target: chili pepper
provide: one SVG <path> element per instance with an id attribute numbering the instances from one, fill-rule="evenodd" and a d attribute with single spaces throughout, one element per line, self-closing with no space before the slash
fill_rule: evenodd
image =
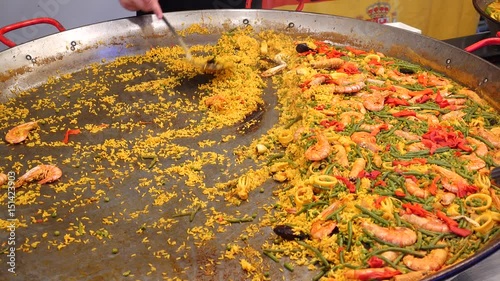
<path id="1" fill-rule="evenodd" d="M 383 260 L 376 256 L 372 256 L 367 262 L 370 268 L 380 268 L 384 266 L 385 264 L 385 262 Z"/>
<path id="2" fill-rule="evenodd" d="M 437 191 L 437 183 L 440 179 L 440 176 L 439 175 L 435 177 L 430 185 L 428 189 L 429 193 L 433 194 L 431 195 L 436 195 Z"/>
<path id="3" fill-rule="evenodd" d="M 401 117 L 416 116 L 416 112 L 412 110 L 404 110 L 397 112 L 391 114 L 395 117 Z"/>
<path id="4" fill-rule="evenodd" d="M 76 135 L 81 133 L 80 129 L 68 129 L 65 134 L 63 141 L 63 143 L 67 144 L 69 141 L 69 135 Z"/>
<path id="5" fill-rule="evenodd" d="M 408 101 L 398 98 L 389 97 L 385 99 L 385 104 L 392 106 L 400 106 L 400 105 L 404 106 L 408 106 L 410 105 Z"/>
<path id="6" fill-rule="evenodd" d="M 342 67 L 337 71 L 342 72 L 349 74 L 355 74 L 360 73 L 359 69 L 358 68 L 354 63 L 350 62 L 347 62 L 342 65 Z"/>
<path id="7" fill-rule="evenodd" d="M 432 89 L 428 88 L 426 88 L 426 89 L 418 91 L 414 91 L 407 93 L 411 96 L 421 96 L 434 94 L 434 91 Z"/>
<path id="8" fill-rule="evenodd" d="M 381 206 L 381 202 L 388 197 L 386 196 L 380 196 L 375 200 L 374 204 L 377 209 L 379 209 Z"/>
<path id="9" fill-rule="evenodd" d="M 406 195 L 402 190 L 398 189 L 396 189 L 394 193 L 394 195 L 396 195 L 398 197 L 405 197 Z"/>
<path id="10" fill-rule="evenodd" d="M 417 203 L 405 203 L 401 205 L 403 206 L 402 207 L 406 209 L 406 212 L 410 214 L 414 214 L 418 216 L 425 217 L 430 215 L 431 213 L 423 208 L 422 205 L 421 205 Z"/>
<path id="11" fill-rule="evenodd" d="M 348 189 L 351 193 L 355 193 L 356 192 L 356 188 L 355 185 L 346 178 L 341 176 L 335 176 L 338 180 L 342 181 L 347 187 Z"/>
<path id="12" fill-rule="evenodd" d="M 458 227 L 458 222 L 450 218 L 444 213 L 438 210 L 436 212 L 437 217 L 441 220 L 446 224 L 447 224 L 450 231 L 460 236 L 465 237 L 471 234 L 472 233 L 470 230 Z"/>
<path id="13" fill-rule="evenodd" d="M 424 95 L 414 101 L 417 102 L 415 103 L 421 104 L 426 102 L 430 100 L 432 98 L 428 95 Z"/>

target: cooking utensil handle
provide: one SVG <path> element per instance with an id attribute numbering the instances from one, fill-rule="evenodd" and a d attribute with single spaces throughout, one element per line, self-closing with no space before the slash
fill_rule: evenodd
<path id="1" fill-rule="evenodd" d="M 0 29 L 0 42 L 11 48 L 12 47 L 16 46 L 16 43 L 15 43 L 4 36 L 4 34 L 14 30 L 34 25 L 41 24 L 50 24 L 56 27 L 61 32 L 66 30 L 62 25 L 61 23 L 54 19 L 46 17 L 31 19 L 30 19 L 5 26 L 1 28 Z"/>
<path id="2" fill-rule="evenodd" d="M 464 50 L 468 52 L 472 52 L 483 47 L 491 45 L 500 45 L 500 31 L 496 33 L 497 37 L 498 38 L 489 38 L 481 40 L 465 48 Z"/>

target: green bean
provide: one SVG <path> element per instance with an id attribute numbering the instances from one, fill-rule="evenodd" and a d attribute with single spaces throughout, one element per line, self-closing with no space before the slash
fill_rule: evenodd
<path id="1" fill-rule="evenodd" d="M 326 273 L 327 275 L 328 270 L 322 270 L 320 273 L 313 277 L 312 281 L 317 281 L 321 279 Z"/>
<path id="2" fill-rule="evenodd" d="M 410 170 L 403 172 L 402 175 L 410 175 L 417 176 L 421 177 L 425 175 L 424 173 L 417 171 L 413 170 Z"/>
<path id="3" fill-rule="evenodd" d="M 352 220 L 348 221 L 348 236 L 347 247 L 347 251 L 350 251 L 352 240 L 353 231 L 352 226 L 352 221 L 350 221 Z"/>
<path id="4" fill-rule="evenodd" d="M 306 211 L 307 211 L 313 207 L 321 205 L 326 205 L 329 203 L 325 201 L 316 201 L 318 202 L 313 202 L 305 204 L 304 205 L 299 212 L 296 213 L 296 215 L 298 215 Z"/>
<path id="5" fill-rule="evenodd" d="M 430 164 L 435 164 L 439 166 L 450 168 L 452 168 L 452 165 L 447 162 L 441 160 L 431 159 L 427 159 L 427 163 Z"/>
<path id="6" fill-rule="evenodd" d="M 361 268 L 360 266 L 356 266 L 348 263 L 343 263 L 342 265 L 345 267 L 352 269 L 357 269 Z"/>
<path id="7" fill-rule="evenodd" d="M 285 153 L 276 153 L 278 154 L 271 155 L 268 160 L 267 165 L 269 165 L 274 161 L 280 158 L 283 158 L 285 155 Z"/>
<path id="8" fill-rule="evenodd" d="M 422 244 L 422 234 L 421 232 L 417 232 L 417 241 L 415 245 L 415 249 L 418 250 L 421 248 Z"/>
<path id="9" fill-rule="evenodd" d="M 251 222 L 255 219 L 251 216 L 245 216 L 241 218 L 230 219 L 226 219 L 227 222 L 232 223 L 238 223 Z"/>
<path id="10" fill-rule="evenodd" d="M 274 262 L 278 263 L 279 261 L 279 259 L 272 253 L 265 250 L 263 252 L 264 256 L 265 255 L 272 259 Z"/>
<path id="11" fill-rule="evenodd" d="M 388 248 L 384 248 L 376 250 L 375 250 L 368 254 L 369 257 L 380 254 L 384 252 L 391 251 L 400 252 L 405 254 L 409 254 L 421 258 L 425 256 L 426 255 L 419 252 L 407 248 L 393 247 L 386 247 Z"/>
<path id="12" fill-rule="evenodd" d="M 355 207 L 357 208 L 367 215 L 371 217 L 377 221 L 387 226 L 389 225 L 389 222 L 383 218 L 377 215 L 371 211 L 361 206 L 356 204 Z"/>
<path id="13" fill-rule="evenodd" d="M 401 226 L 401 221 L 400 217 L 398 213 L 394 213 L 394 216 L 396 223 L 397 226 Z"/>
<path id="14" fill-rule="evenodd" d="M 342 211 L 348 206 L 344 205 L 342 206 L 338 209 L 336 210 L 325 218 L 325 220 L 329 220 L 336 216 L 338 214 Z"/>
<path id="15" fill-rule="evenodd" d="M 393 247 L 396 247 L 397 245 L 383 240 L 373 235 L 364 229 L 363 228 L 363 232 L 367 235 L 372 239 L 379 243 L 380 244 L 382 244 Z"/>
<path id="16" fill-rule="evenodd" d="M 442 234 L 443 233 L 435 232 L 431 231 L 419 228 L 420 229 L 416 229 L 420 232 L 429 236 L 437 236 Z"/>
<path id="17" fill-rule="evenodd" d="M 391 261 L 385 257 L 381 255 L 377 255 L 376 257 L 382 260 L 387 264 L 394 268 L 397 268 L 396 262 L 395 264 L 393 261 Z"/>
<path id="18" fill-rule="evenodd" d="M 325 267 L 326 268 L 330 268 L 330 264 L 317 248 L 313 247 L 302 241 L 296 241 L 298 244 L 312 251 L 318 258 Z"/>
<path id="19" fill-rule="evenodd" d="M 294 271 L 293 265 L 292 265 L 289 263 L 285 262 L 284 265 L 284 267 L 288 270 L 292 272 Z"/>
<path id="20" fill-rule="evenodd" d="M 455 169 L 455 172 L 461 176 L 465 178 L 471 180 L 469 181 L 474 181 L 474 177 L 466 174 L 466 173 L 458 169 Z"/>
<path id="21" fill-rule="evenodd" d="M 464 243 L 464 244 L 460 249 L 453 257 L 446 261 L 446 264 L 449 265 L 454 263 L 463 253 L 467 247 L 467 243 Z"/>
<path id="22" fill-rule="evenodd" d="M 302 115 L 300 115 L 291 120 L 288 124 L 284 126 L 284 129 L 289 129 L 292 125 L 301 120 L 302 120 Z"/>
<path id="23" fill-rule="evenodd" d="M 432 245 L 434 245 L 442 239 L 443 239 L 446 234 L 447 233 L 441 233 L 438 235 L 434 238 L 433 238 L 429 244 Z"/>
<path id="24" fill-rule="evenodd" d="M 447 244 L 436 244 L 434 245 L 425 245 L 421 246 L 420 250 L 421 249 L 424 250 L 428 250 L 440 248 L 446 248 L 447 246 Z"/>

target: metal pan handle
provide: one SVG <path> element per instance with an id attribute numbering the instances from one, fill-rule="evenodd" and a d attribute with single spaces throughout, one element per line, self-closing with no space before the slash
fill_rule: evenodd
<path id="1" fill-rule="evenodd" d="M 62 25 L 61 23 L 54 19 L 46 17 L 41 17 L 43 18 L 39 18 L 31 19 L 16 23 L 8 25 L 4 27 L 0 28 L 0 42 L 11 48 L 12 47 L 16 46 L 16 43 L 15 43 L 4 36 L 4 34 L 14 30 L 38 24 L 50 24 L 56 27 L 61 32 L 66 30 Z"/>
<path id="2" fill-rule="evenodd" d="M 468 52 L 472 52 L 483 47 L 493 45 L 500 45 L 500 31 L 495 35 L 498 37 L 494 38 L 489 38 L 481 40 L 465 48 L 464 50 Z"/>

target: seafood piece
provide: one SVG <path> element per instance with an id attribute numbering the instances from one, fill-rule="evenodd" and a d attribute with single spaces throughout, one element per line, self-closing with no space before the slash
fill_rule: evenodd
<path id="1" fill-rule="evenodd" d="M 322 133 L 318 132 L 316 135 L 317 142 L 306 150 L 305 155 L 306 158 L 311 161 L 319 161 L 325 159 L 329 155 L 331 151 L 331 147 L 326 136 Z"/>
<path id="2" fill-rule="evenodd" d="M 335 201 L 321 212 L 317 217 L 317 220 L 312 223 L 310 232 L 312 237 L 315 239 L 321 239 L 327 236 L 334 230 L 337 225 L 335 221 L 325 219 L 336 210 L 343 204 L 343 200 L 338 200 L 340 201 Z"/>
<path id="3" fill-rule="evenodd" d="M 215 95 L 207 98 L 206 98 L 204 102 L 207 107 L 212 107 L 219 111 L 225 108 L 226 100 L 223 96 L 219 95 Z"/>
<path id="4" fill-rule="evenodd" d="M 454 172 L 445 168 L 441 167 L 437 165 L 431 165 L 432 170 L 442 176 L 442 183 L 443 187 L 449 191 L 460 195 L 459 193 L 461 192 L 461 188 L 465 187 L 469 185 L 466 179 Z"/>
<path id="5" fill-rule="evenodd" d="M 417 240 L 417 236 L 416 232 L 411 229 L 404 227 L 396 227 L 390 228 L 382 227 L 374 223 L 369 223 L 371 222 L 364 221 L 361 225 L 366 231 L 378 238 L 386 242 L 391 243 L 397 245 L 401 247 L 409 246 L 415 244 Z"/>
<path id="6" fill-rule="evenodd" d="M 419 136 L 413 133 L 404 131 L 402 130 L 395 130 L 394 133 L 394 135 L 398 136 L 407 140 L 413 141 L 417 140 L 421 140 L 421 136 Z"/>
<path id="7" fill-rule="evenodd" d="M 373 152 L 377 152 L 381 151 L 381 148 L 377 145 L 375 136 L 371 135 L 370 133 L 364 132 L 356 132 L 351 135 L 351 140 L 361 147 L 364 148 L 371 150 Z"/>
<path id="8" fill-rule="evenodd" d="M 452 111 L 450 112 L 445 114 L 441 116 L 441 120 L 444 121 L 463 121 L 463 117 L 467 114 L 465 112 L 461 111 Z"/>
<path id="9" fill-rule="evenodd" d="M 336 145 L 333 145 L 332 149 L 335 154 L 335 158 L 336 162 L 340 164 L 341 166 L 345 167 L 349 166 L 349 162 L 346 150 L 345 150 L 344 146 L 343 146 L 339 144 L 334 144 Z"/>
<path id="10" fill-rule="evenodd" d="M 319 69 L 337 69 L 341 67 L 345 62 L 345 61 L 339 58 L 332 58 L 328 59 L 324 59 L 316 61 L 311 62 L 311 66 L 314 68 Z"/>
<path id="11" fill-rule="evenodd" d="M 383 129 L 389 129 L 393 126 L 392 125 L 384 123 L 380 123 L 376 124 L 362 124 L 360 125 L 360 129 L 364 130 L 371 131 L 371 134 L 375 136 L 376 135 Z"/>
<path id="12" fill-rule="evenodd" d="M 33 182 L 38 180 L 38 183 L 41 184 L 49 183 L 58 180 L 62 175 L 61 169 L 56 166 L 52 165 L 38 165 L 27 172 L 18 179 L 15 184 L 15 188 L 18 188 L 27 183 Z"/>
<path id="13" fill-rule="evenodd" d="M 417 113 L 415 117 L 420 120 L 427 121 L 427 124 L 430 126 L 435 126 L 439 124 L 440 122 L 437 116 L 430 114 L 425 114 Z"/>
<path id="14" fill-rule="evenodd" d="M 314 222 L 313 222 L 310 230 L 312 238 L 320 240 L 326 237 L 331 234 L 334 229 L 336 228 L 337 224 L 335 221 L 331 220 L 318 220 Z"/>
<path id="15" fill-rule="evenodd" d="M 427 72 L 424 72 L 420 74 L 419 73 L 418 80 L 422 85 L 427 86 L 446 86 L 450 84 L 449 80 L 445 78 L 434 75 Z"/>
<path id="16" fill-rule="evenodd" d="M 8 182 L 8 176 L 6 174 L 2 173 L 0 173 L 0 186 L 1 186 Z"/>
<path id="17" fill-rule="evenodd" d="M 411 255 L 405 256 L 403 259 L 403 263 L 409 268 L 416 271 L 425 271 L 423 272 L 431 271 L 435 271 L 439 269 L 443 266 L 446 261 L 448 257 L 448 251 L 445 249 L 434 249 L 426 256 L 422 258 L 417 258 Z"/>
<path id="18" fill-rule="evenodd" d="M 424 278 L 424 272 L 420 271 L 414 271 L 412 272 L 411 272 L 395 276 L 394 277 L 394 281 L 418 281 Z"/>
<path id="19" fill-rule="evenodd" d="M 458 94 L 463 95 L 465 95 L 475 102 L 479 104 L 484 106 L 487 105 L 486 101 L 481 98 L 477 93 L 471 90 L 462 88 L 458 92 Z"/>
<path id="20" fill-rule="evenodd" d="M 349 112 L 344 112 L 339 115 L 340 123 L 341 123 L 345 126 L 346 126 L 355 122 L 359 122 L 365 118 L 363 117 L 365 117 L 363 113 L 351 111 L 347 111 Z"/>
<path id="21" fill-rule="evenodd" d="M 441 196 L 441 199 L 440 203 L 445 206 L 447 206 L 451 204 L 454 200 L 456 197 L 456 195 L 452 193 L 448 192 L 446 192 Z"/>
<path id="22" fill-rule="evenodd" d="M 326 81 L 327 77 L 328 76 L 322 75 L 315 75 L 313 79 L 308 83 L 308 86 L 314 86 L 323 84 Z"/>
<path id="23" fill-rule="evenodd" d="M 344 275 L 347 279 L 364 280 L 384 280 L 389 279 L 402 273 L 398 270 L 394 269 L 390 267 L 384 267 L 382 268 L 375 268 L 355 269 L 351 269 L 345 270 Z"/>
<path id="24" fill-rule="evenodd" d="M 302 240 L 308 237 L 308 235 L 302 232 L 292 228 L 291 226 L 285 225 L 278 225 L 273 228 L 273 230 L 277 235 L 286 240 L 293 240 L 297 239 Z"/>
<path id="25" fill-rule="evenodd" d="M 397 259 L 399 255 L 399 253 L 394 251 L 386 251 L 381 254 L 380 255 L 386 259 L 390 261 L 393 261 Z"/>
<path id="26" fill-rule="evenodd" d="M 467 137 L 466 139 L 468 143 L 469 144 L 475 146 L 474 153 L 479 156 L 483 157 L 487 155 L 488 151 L 488 149 L 487 145 L 483 142 L 471 137 Z"/>
<path id="27" fill-rule="evenodd" d="M 419 187 L 417 183 L 410 178 L 406 178 L 405 181 L 405 186 L 407 190 L 410 194 L 420 198 L 426 198 L 430 195 L 429 191 Z"/>
<path id="28" fill-rule="evenodd" d="M 283 70 L 287 67 L 287 64 L 280 64 L 265 71 L 261 73 L 261 76 L 264 77 L 270 77 L 278 73 Z"/>
<path id="29" fill-rule="evenodd" d="M 443 233 L 450 233 L 450 231 L 447 225 L 438 219 L 434 217 L 422 217 L 412 214 L 404 214 L 402 215 L 401 216 L 401 220 L 402 219 L 417 227 L 419 227 L 426 230 Z"/>
<path id="30" fill-rule="evenodd" d="M 5 137 L 5 139 L 8 143 L 12 144 L 16 144 L 26 140 L 30 131 L 34 129 L 38 128 L 38 123 L 35 121 L 31 122 L 28 122 L 17 126 L 8 131 Z"/>
<path id="31" fill-rule="evenodd" d="M 332 87 L 332 91 L 333 93 L 346 94 L 356 93 L 362 90 L 366 85 L 364 82 L 358 82 L 348 85 L 333 85 Z"/>
<path id="32" fill-rule="evenodd" d="M 491 132 L 481 127 L 477 128 L 475 128 L 471 129 L 471 133 L 478 135 L 483 138 L 490 142 L 491 144 L 497 148 L 500 148 L 500 136 L 498 136 Z"/>
<path id="33" fill-rule="evenodd" d="M 354 162 L 352 166 L 351 170 L 349 174 L 349 178 L 350 180 L 354 180 L 357 178 L 358 178 L 359 173 L 363 171 L 365 169 L 367 161 L 363 158 L 357 158 Z"/>
<path id="34" fill-rule="evenodd" d="M 468 162 L 466 165 L 466 167 L 470 170 L 476 171 L 486 167 L 486 162 L 473 153 L 474 154 L 467 155 L 463 155 L 459 157 L 462 160 Z"/>
<path id="35" fill-rule="evenodd" d="M 363 106 L 367 109 L 371 111 L 376 111 L 374 112 L 381 111 L 384 107 L 385 99 L 385 95 L 379 92 L 376 91 L 370 94 L 363 95 Z"/>
<path id="36" fill-rule="evenodd" d="M 407 146 L 407 150 L 410 152 L 414 152 L 418 151 L 427 150 L 428 148 L 421 142 L 416 142 L 418 143 L 413 143 Z"/>

